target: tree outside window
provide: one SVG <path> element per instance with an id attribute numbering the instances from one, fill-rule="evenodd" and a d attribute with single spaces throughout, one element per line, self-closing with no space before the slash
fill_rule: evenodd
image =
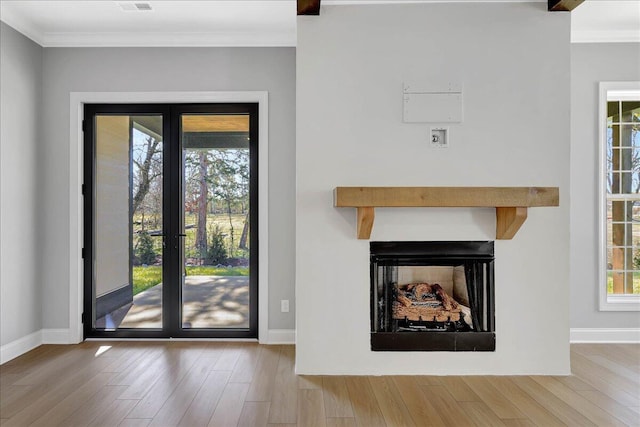
<path id="1" fill-rule="evenodd" d="M 640 100 L 613 100 L 609 99 L 606 104 L 606 259 L 607 295 L 640 295 Z"/>

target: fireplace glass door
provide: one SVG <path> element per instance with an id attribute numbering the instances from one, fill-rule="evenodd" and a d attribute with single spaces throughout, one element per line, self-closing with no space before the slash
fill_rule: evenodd
<path id="1" fill-rule="evenodd" d="M 379 351 L 426 351 L 490 351 L 495 349 L 493 270 L 493 242 L 371 242 L 371 299 L 372 349 Z"/>

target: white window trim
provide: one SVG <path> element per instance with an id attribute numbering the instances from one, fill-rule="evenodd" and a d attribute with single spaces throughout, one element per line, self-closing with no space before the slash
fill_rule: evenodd
<path id="1" fill-rule="evenodd" d="M 70 176 L 69 185 L 70 197 L 69 234 L 70 244 L 70 270 L 69 343 L 80 343 L 83 338 L 83 326 L 81 320 L 83 308 L 83 261 L 81 257 L 81 249 L 83 245 L 82 225 L 83 199 L 81 192 L 81 185 L 83 181 L 83 134 L 82 129 L 83 107 L 85 103 L 204 103 L 257 102 L 259 107 L 259 145 L 258 149 L 259 169 L 259 186 L 258 190 L 259 206 L 259 265 L 258 278 L 259 282 L 258 299 L 258 342 L 269 343 L 268 316 L 268 192 L 268 91 L 239 91 L 237 92 L 70 92 Z"/>
<path id="2" fill-rule="evenodd" d="M 640 82 L 599 82 L 599 112 L 598 117 L 599 139 L 599 222 L 599 272 L 598 279 L 599 307 L 600 311 L 640 311 L 640 295 L 607 295 L 607 263 L 606 254 L 607 232 L 607 191 L 605 183 L 606 174 L 607 114 L 607 101 L 612 100 L 637 100 L 640 93 Z"/>

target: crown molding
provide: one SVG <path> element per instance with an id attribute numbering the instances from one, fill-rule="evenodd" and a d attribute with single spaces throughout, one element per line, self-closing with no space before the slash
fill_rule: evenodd
<path id="1" fill-rule="evenodd" d="M 571 43 L 640 43 L 640 31 L 636 30 L 622 30 L 600 31 L 581 31 L 573 30 L 571 34 Z"/>
<path id="2" fill-rule="evenodd" d="M 144 33 L 139 32 L 123 33 L 106 33 L 102 32 L 88 33 L 69 32 L 65 33 L 41 33 L 24 21 L 8 19 L 4 15 L 2 21 L 38 44 L 43 47 L 296 47 L 296 31 L 237 33 L 239 32 L 217 33 Z"/>
<path id="3" fill-rule="evenodd" d="M 7 20 L 1 20 L 42 47 L 296 47 L 296 32 L 240 33 L 139 33 L 78 33 L 74 32 L 64 33 L 42 33 L 29 26 L 18 22 Z"/>
<path id="4" fill-rule="evenodd" d="M 151 33 L 147 32 L 113 33 L 98 32 L 92 33 L 44 33 L 33 22 L 13 12 L 12 8 L 3 8 L 1 20 L 16 30 L 43 47 L 295 47 L 297 42 L 295 30 L 268 32 L 186 33 Z M 596 31 L 584 31 L 572 30 L 571 43 L 640 43 L 640 31 L 628 30 Z M 326 6 L 357 5 L 412 4 L 460 3 L 519 3 L 532 2 L 543 3 L 547 0 L 354 0 L 323 0 L 322 4 Z"/>
<path id="5" fill-rule="evenodd" d="M 199 33 L 146 33 L 142 32 L 112 33 L 45 33 L 38 43 L 45 47 L 291 47 L 296 45 L 296 32 L 282 32 L 257 32 Z"/>
<path id="6" fill-rule="evenodd" d="M 38 29 L 34 23 L 13 12 L 12 8 L 3 8 L 1 20 L 36 43 L 43 47 L 295 47 L 297 39 L 295 30 L 268 31 L 222 32 L 78 32 L 44 32 Z"/>
<path id="7" fill-rule="evenodd" d="M 42 46 L 43 33 L 37 29 L 33 23 L 23 19 L 19 16 L 15 14 L 9 9 L 2 9 L 2 16 L 0 20 L 36 43 Z"/>

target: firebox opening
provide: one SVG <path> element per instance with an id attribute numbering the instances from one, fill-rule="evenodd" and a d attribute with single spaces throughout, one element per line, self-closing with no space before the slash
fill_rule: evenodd
<path id="1" fill-rule="evenodd" d="M 371 342 L 373 351 L 495 351 L 494 316 L 493 264 L 494 260 L 493 242 L 371 242 Z"/>
<path id="2" fill-rule="evenodd" d="M 391 303 L 392 321 L 397 322 L 397 331 L 418 331 L 423 330 L 448 331 L 468 331 L 472 329 L 473 322 L 469 305 L 465 279 L 464 266 L 398 267 L 398 279 L 392 289 Z"/>

